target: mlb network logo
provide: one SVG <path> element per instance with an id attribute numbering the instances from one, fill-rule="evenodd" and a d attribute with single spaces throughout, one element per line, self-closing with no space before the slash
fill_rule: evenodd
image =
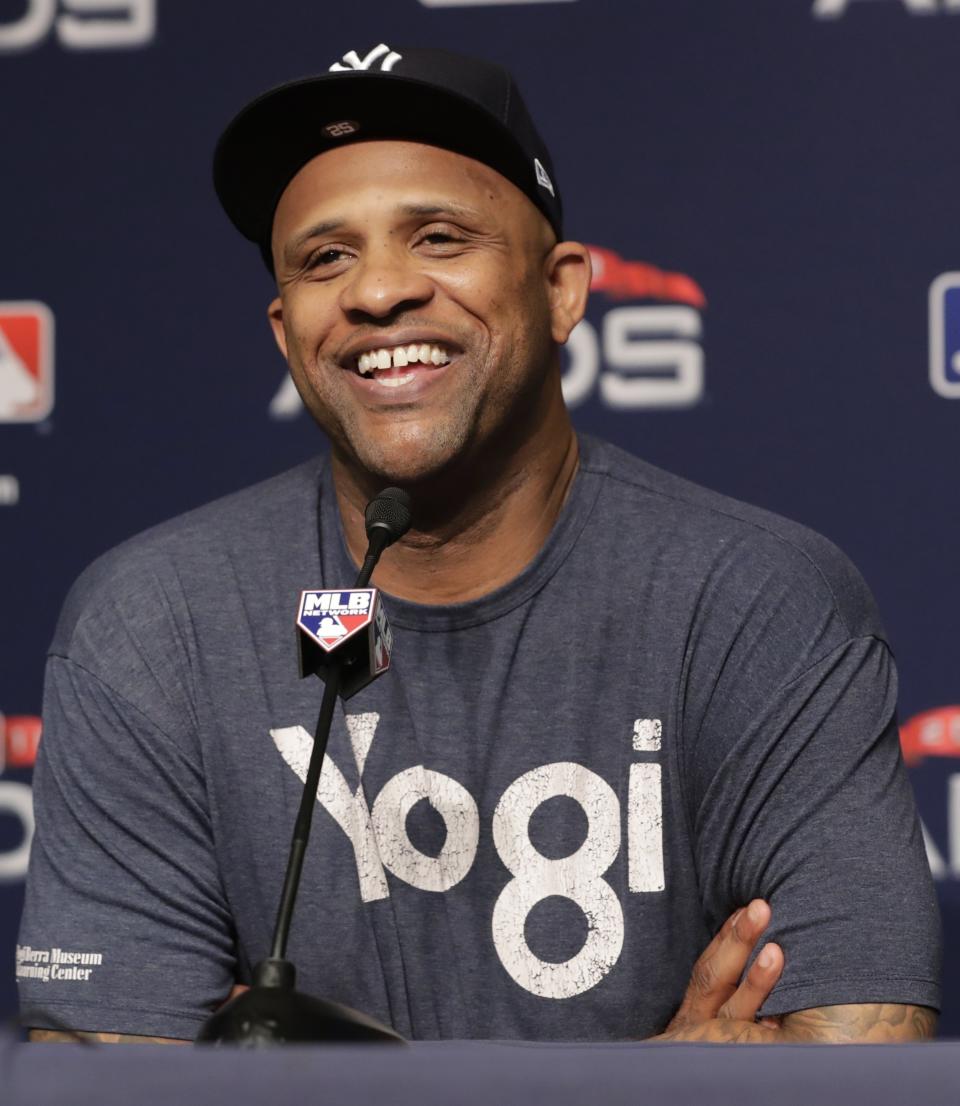
<path id="1" fill-rule="evenodd" d="M 929 324 L 930 328 L 929 347 L 930 358 L 929 373 L 931 387 L 944 398 L 960 399 L 960 272 L 949 272 L 940 275 L 931 284 L 929 295 Z"/>
<path id="2" fill-rule="evenodd" d="M 51 310 L 40 302 L 0 302 L 0 423 L 37 422 L 46 418 L 53 409 L 54 399 L 53 356 L 54 320 Z"/>
<path id="3" fill-rule="evenodd" d="M 356 634 L 371 623 L 374 617 L 376 589 L 344 591 L 304 591 L 301 595 L 301 601 L 297 624 L 303 630 L 326 651 L 330 652 L 342 642 Z"/>

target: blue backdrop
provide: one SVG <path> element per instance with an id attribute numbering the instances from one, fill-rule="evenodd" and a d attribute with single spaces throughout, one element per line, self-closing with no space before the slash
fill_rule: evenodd
<path id="1" fill-rule="evenodd" d="M 215 202 L 208 169 L 214 138 L 235 109 L 269 84 L 324 69 L 347 50 L 426 43 L 484 54 L 511 67 L 551 149 L 566 202 L 568 234 L 594 245 L 598 274 L 588 318 L 570 342 L 564 384 L 577 424 L 694 480 L 798 519 L 829 536 L 856 560 L 879 599 L 900 665 L 903 733 L 947 930 L 945 1033 L 960 1030 L 960 720 L 956 633 L 960 603 L 960 518 L 953 489 L 960 452 L 960 246 L 957 233 L 960 0 L 471 0 L 232 0 L 0 0 L 0 565 L 3 649 L 0 688 L 0 1016 L 14 1010 L 13 954 L 30 826 L 30 766 L 38 734 L 44 652 L 69 582 L 95 555 L 141 528 L 297 462 L 323 445 L 288 386 L 265 322 L 271 287 L 254 249 L 233 232 Z"/>

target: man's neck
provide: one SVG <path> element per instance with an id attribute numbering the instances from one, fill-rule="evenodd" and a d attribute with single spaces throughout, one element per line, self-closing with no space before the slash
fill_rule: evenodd
<path id="1" fill-rule="evenodd" d="M 410 601 L 427 604 L 448 604 L 474 600 L 508 583 L 527 567 L 543 547 L 569 494 L 579 461 L 576 435 L 567 420 L 564 433 L 553 433 L 547 442 L 531 439 L 515 452 L 492 480 L 466 488 L 464 479 L 446 479 L 431 488 L 419 487 L 414 493 L 414 528 L 385 553 L 375 573 L 375 584 L 384 591 Z M 335 485 L 348 552 L 358 566 L 367 548 L 363 512 L 368 497 L 336 454 L 333 459 Z M 435 506 L 428 516 L 416 508 L 418 500 Z"/>

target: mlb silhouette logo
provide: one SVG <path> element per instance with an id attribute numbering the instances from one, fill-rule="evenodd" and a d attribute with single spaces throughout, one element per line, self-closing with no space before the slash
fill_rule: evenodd
<path id="1" fill-rule="evenodd" d="M 929 375 L 931 386 L 942 397 L 960 399 L 960 272 L 948 272 L 940 275 L 932 282 L 929 295 L 930 355 Z"/>
<path id="2" fill-rule="evenodd" d="M 302 591 L 300 601 L 297 622 L 298 628 L 328 653 L 337 648 L 341 643 L 354 636 L 373 622 L 378 608 L 376 589 Z"/>
<path id="3" fill-rule="evenodd" d="M 53 409 L 54 397 L 53 363 L 54 321 L 52 312 L 45 304 L 34 302 L 0 302 L 0 423 L 39 422 L 46 418 Z"/>

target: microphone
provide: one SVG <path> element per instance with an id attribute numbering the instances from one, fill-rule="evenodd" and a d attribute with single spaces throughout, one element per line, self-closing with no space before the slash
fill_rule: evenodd
<path id="1" fill-rule="evenodd" d="M 366 506 L 365 521 L 369 547 L 353 589 L 349 591 L 332 590 L 302 591 L 297 622 L 298 653 L 301 678 L 313 674 L 328 682 L 336 670 L 341 699 L 347 700 L 389 668 L 392 649 L 392 636 L 379 592 L 365 587 L 382 552 L 408 530 L 411 522 L 410 498 L 402 489 L 390 487 L 384 490 Z"/>
<path id="2" fill-rule="evenodd" d="M 303 591 L 297 620 L 301 678 L 313 671 L 324 680 L 324 692 L 316 727 L 313 747 L 295 824 L 270 955 L 254 968 L 252 988 L 221 1006 L 201 1027 L 196 1043 L 233 1043 L 256 1046 L 290 1042 L 355 1041 L 405 1042 L 393 1029 L 352 1008 L 295 991 L 296 969 L 285 953 L 316 801 L 316 795 L 337 697 L 347 698 L 388 668 L 393 641 L 378 591 L 366 588 L 382 552 L 408 530 L 411 523 L 410 498 L 401 488 L 386 488 L 369 503 L 364 514 L 369 547 L 353 589 L 349 591 Z M 311 596 L 310 612 L 305 610 Z"/>
<path id="3" fill-rule="evenodd" d="M 369 502 L 365 510 L 365 526 L 368 539 L 368 550 L 355 587 L 362 587 L 367 583 L 378 560 L 383 551 L 406 533 L 410 526 L 412 519 L 410 496 L 404 490 L 389 486 Z"/>

